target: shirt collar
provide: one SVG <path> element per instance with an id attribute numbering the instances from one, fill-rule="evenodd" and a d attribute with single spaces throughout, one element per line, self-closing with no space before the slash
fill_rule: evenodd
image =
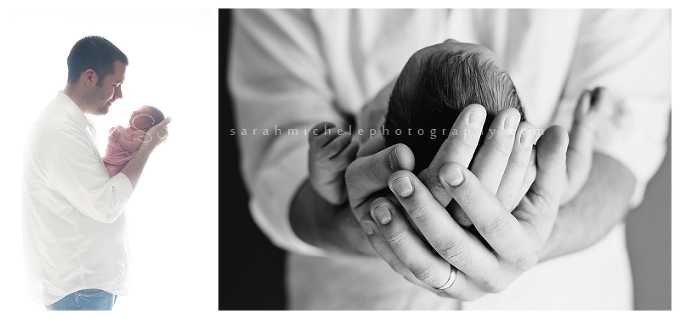
<path id="1" fill-rule="evenodd" d="M 74 121 L 79 128 L 85 129 L 89 126 L 94 127 L 92 120 L 86 115 L 82 111 L 63 91 L 59 91 L 55 99 L 58 104 L 67 112 Z"/>

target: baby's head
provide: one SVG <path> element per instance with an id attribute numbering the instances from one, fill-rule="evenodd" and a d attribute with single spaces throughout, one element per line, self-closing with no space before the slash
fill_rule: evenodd
<path id="1" fill-rule="evenodd" d="M 520 114 L 522 122 L 526 119 L 514 85 L 507 72 L 502 69 L 491 51 L 479 45 L 455 42 L 454 46 L 445 43 L 425 49 L 418 53 L 408 63 L 418 64 L 405 67 L 398 79 L 390 97 L 385 122 L 384 138 L 387 146 L 404 142 L 416 155 L 415 174 L 427 167 L 446 138 L 459 113 L 469 104 L 481 104 L 488 111 L 483 131 L 486 132 L 496 113 L 505 108 L 516 108 Z"/>
<path id="2" fill-rule="evenodd" d="M 164 120 L 164 116 L 162 112 L 158 109 L 152 106 L 145 105 L 138 110 L 133 112 L 130 119 L 129 124 L 132 128 L 145 131 Z"/>

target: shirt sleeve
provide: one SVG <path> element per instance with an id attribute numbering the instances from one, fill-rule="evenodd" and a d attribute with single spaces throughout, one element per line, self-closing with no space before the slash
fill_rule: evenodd
<path id="1" fill-rule="evenodd" d="M 583 89 L 592 89 L 598 86 L 606 87 L 612 94 L 616 105 L 612 117 L 596 130 L 595 151 L 608 155 L 626 166 L 633 174 L 637 181 L 630 205 L 637 206 L 642 200 L 647 183 L 658 169 L 665 155 L 670 109 L 670 10 L 626 10 L 584 10 L 579 37 L 570 73 L 566 85 L 563 99 L 558 109 L 561 114 L 559 124 L 570 127 L 576 102 Z"/>
<path id="2" fill-rule="evenodd" d="M 308 145 L 306 132 L 319 122 L 330 121 L 340 125 L 345 122 L 333 105 L 333 93 L 328 83 L 327 66 L 319 47 L 317 31 L 308 10 L 236 10 L 229 65 L 230 69 L 228 81 L 234 104 L 237 127 L 236 131 L 241 153 L 241 165 L 246 185 L 251 195 L 250 206 L 254 220 L 276 246 L 301 254 L 321 255 L 323 251 L 300 240 L 293 232 L 289 220 L 289 210 L 293 198 L 308 175 L 307 162 Z"/>
<path id="3" fill-rule="evenodd" d="M 103 223 L 113 223 L 122 214 L 125 207 L 132 194 L 132 186 L 126 175 L 120 173 L 110 179 L 96 150 L 89 147 L 86 135 L 70 134 L 65 131 L 55 131 L 49 135 L 49 142 L 46 147 L 44 160 L 45 170 L 47 177 L 58 191 L 81 213 Z"/>

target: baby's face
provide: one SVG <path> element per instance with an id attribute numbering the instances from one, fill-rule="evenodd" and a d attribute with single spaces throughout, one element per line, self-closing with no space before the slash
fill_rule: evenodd
<path id="1" fill-rule="evenodd" d="M 151 114 L 151 111 L 148 107 L 144 106 L 137 110 L 132 112 L 131 117 L 129 123 L 131 127 L 138 130 L 142 130 L 146 131 L 154 124 L 154 120 Z"/>

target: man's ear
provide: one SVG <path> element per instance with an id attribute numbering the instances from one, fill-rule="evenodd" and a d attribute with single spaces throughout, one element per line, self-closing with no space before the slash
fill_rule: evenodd
<path id="1" fill-rule="evenodd" d="M 84 83 L 86 87 L 94 87 L 98 81 L 98 77 L 96 73 L 93 69 L 88 69 L 81 73 L 81 80 Z"/>

